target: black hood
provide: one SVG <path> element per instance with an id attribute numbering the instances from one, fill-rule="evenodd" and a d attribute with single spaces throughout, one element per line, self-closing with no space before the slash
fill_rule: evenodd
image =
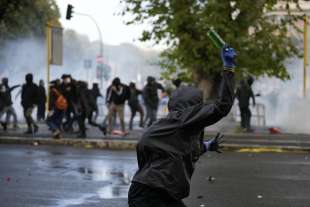
<path id="1" fill-rule="evenodd" d="M 29 84 L 33 83 L 33 75 L 31 74 L 27 74 L 25 77 L 26 83 Z"/>
<path id="2" fill-rule="evenodd" d="M 174 91 L 172 94 L 168 103 L 168 107 L 169 111 L 181 111 L 185 109 L 186 108 L 203 103 L 203 95 L 202 91 L 194 87 L 192 87 L 182 86 Z"/>

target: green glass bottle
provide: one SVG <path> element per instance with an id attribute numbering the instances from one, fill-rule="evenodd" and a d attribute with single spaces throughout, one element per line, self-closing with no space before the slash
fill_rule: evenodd
<path id="1" fill-rule="evenodd" d="M 209 38 L 217 48 L 221 49 L 226 44 L 225 42 L 215 30 L 213 27 L 211 27 L 207 34 Z"/>

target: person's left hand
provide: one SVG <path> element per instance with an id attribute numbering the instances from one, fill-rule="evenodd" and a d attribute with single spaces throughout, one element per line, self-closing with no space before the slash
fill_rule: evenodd
<path id="1" fill-rule="evenodd" d="M 221 52 L 221 56 L 223 63 L 225 69 L 232 70 L 236 67 L 236 63 L 235 58 L 236 60 L 237 53 L 235 49 L 227 45 L 226 45 L 222 48 Z"/>
<path id="2" fill-rule="evenodd" d="M 225 136 L 220 133 L 218 133 L 215 138 L 212 139 L 208 141 L 204 142 L 205 148 L 207 153 L 209 151 L 214 151 L 218 153 L 222 153 L 223 152 L 219 150 L 223 148 L 221 145 L 224 141 L 223 138 Z"/>

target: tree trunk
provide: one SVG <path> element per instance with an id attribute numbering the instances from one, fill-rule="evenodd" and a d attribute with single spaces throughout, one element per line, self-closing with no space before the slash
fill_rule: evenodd
<path id="1" fill-rule="evenodd" d="M 203 95 L 204 101 L 206 101 L 212 99 L 213 89 L 213 80 L 211 79 L 200 79 L 198 83 L 198 87 L 203 91 Z"/>
<path id="2" fill-rule="evenodd" d="M 216 74 L 207 76 L 204 74 L 197 72 L 193 74 L 193 77 L 195 81 L 197 84 L 198 88 L 202 90 L 203 92 L 203 97 L 204 101 L 209 101 L 214 99 L 217 95 L 218 79 L 217 81 L 218 76 Z"/>

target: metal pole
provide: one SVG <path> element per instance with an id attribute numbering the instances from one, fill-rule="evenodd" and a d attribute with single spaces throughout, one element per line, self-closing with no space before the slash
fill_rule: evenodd
<path id="1" fill-rule="evenodd" d="M 50 108 L 49 110 L 50 93 L 50 60 L 51 56 L 50 52 L 51 46 L 51 29 L 49 23 L 47 23 L 46 28 L 46 40 L 47 56 L 47 87 L 47 97 L 46 108 L 49 113 Z"/>
<path id="2" fill-rule="evenodd" d="M 304 64 L 303 77 L 304 75 L 303 82 L 303 95 L 305 99 L 307 92 L 307 74 L 308 58 L 308 19 L 307 15 L 304 15 Z"/>
<path id="3" fill-rule="evenodd" d="M 83 13 L 75 12 L 75 14 L 88 17 L 89 18 L 92 20 L 96 27 L 99 35 L 100 46 L 99 49 L 99 53 L 102 59 L 103 57 L 103 44 L 102 33 L 99 26 L 97 22 L 91 15 Z M 103 89 L 103 81 L 101 76 L 100 82 L 102 83 L 100 84 L 102 89 Z"/>

